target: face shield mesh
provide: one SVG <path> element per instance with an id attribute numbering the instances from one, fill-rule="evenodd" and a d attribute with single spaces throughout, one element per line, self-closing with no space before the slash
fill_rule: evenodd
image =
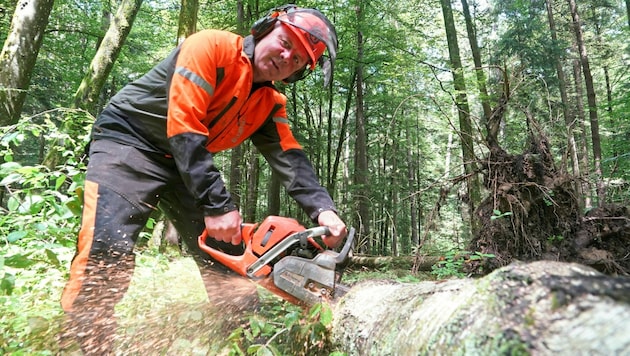
<path id="1" fill-rule="evenodd" d="M 328 84 L 332 79 L 334 62 L 336 58 L 337 46 L 338 42 L 336 32 L 334 27 L 323 14 L 316 10 L 312 9 L 303 9 L 298 7 L 279 13 L 275 19 L 286 25 L 296 34 L 307 51 L 311 59 L 311 63 L 310 68 L 306 68 L 302 71 L 291 76 L 287 81 L 291 82 L 302 79 L 308 75 L 315 67 L 318 62 L 324 71 L 325 84 Z M 326 49 L 328 52 L 328 57 L 322 55 Z"/>

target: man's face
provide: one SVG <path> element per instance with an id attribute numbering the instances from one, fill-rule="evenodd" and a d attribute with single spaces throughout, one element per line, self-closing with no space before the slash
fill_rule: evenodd
<path id="1" fill-rule="evenodd" d="M 289 30 L 279 22 L 276 22 L 274 29 L 264 37 L 257 42 L 255 49 L 255 56 L 253 64 L 254 70 L 254 82 L 277 81 L 285 79 L 297 71 L 305 67 L 308 63 L 309 58 L 307 52 L 293 32 Z"/>

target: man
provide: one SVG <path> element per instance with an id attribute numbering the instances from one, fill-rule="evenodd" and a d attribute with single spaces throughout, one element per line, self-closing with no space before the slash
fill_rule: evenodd
<path id="1" fill-rule="evenodd" d="M 293 82 L 302 79 L 320 64 L 329 80 L 338 42 L 334 27 L 319 11 L 287 5 L 272 11 L 252 27 L 251 35 L 245 38 L 225 31 L 205 30 L 190 36 L 163 61 L 141 78 L 129 84 L 114 96 L 94 124 L 85 187 L 82 224 L 68 282 L 62 296 L 62 306 L 75 328 L 84 353 L 104 354 L 111 351 L 111 337 L 115 332 L 114 307 L 128 288 L 134 266 L 133 247 L 150 214 L 159 207 L 174 225 L 195 259 L 208 290 L 213 283 L 209 269 L 212 263 L 197 245 L 197 238 L 205 227 L 215 247 L 228 251 L 240 247 L 242 219 L 224 184 L 219 171 L 213 162 L 213 154 L 236 146 L 249 138 L 281 177 L 288 192 L 314 221 L 331 229 L 331 235 L 323 240 L 330 247 L 338 246 L 346 233 L 346 226 L 337 214 L 331 197 L 319 183 L 311 165 L 290 131 L 286 111 L 286 97 L 274 88 L 273 81 Z M 329 62 L 323 61 L 325 49 L 329 54 Z"/>

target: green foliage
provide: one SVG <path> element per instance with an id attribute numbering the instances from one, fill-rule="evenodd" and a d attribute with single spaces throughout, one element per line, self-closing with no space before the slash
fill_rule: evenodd
<path id="1" fill-rule="evenodd" d="M 0 234 L 6 243 L 15 243 L 22 240 L 26 244 L 31 240 L 38 240 L 45 236 L 51 241 L 68 244 L 71 240 L 67 237 L 69 232 L 75 229 L 81 208 L 82 190 L 85 167 L 81 158 L 87 135 L 87 126 L 81 126 L 73 131 L 67 126 L 58 128 L 50 117 L 45 115 L 40 124 L 34 121 L 23 121 L 17 125 L 0 129 L 0 154 L 5 162 L 0 164 L 0 186 L 2 190 L 2 209 L 6 212 L 0 220 Z M 64 158 L 63 164 L 53 169 L 40 164 L 27 165 L 15 160 L 21 148 L 34 139 L 45 141 L 57 153 Z M 23 162 L 30 160 L 28 156 L 21 156 Z M 40 152 L 40 156 L 44 154 L 51 152 Z"/>
<path id="2" fill-rule="evenodd" d="M 494 211 L 493 209 L 493 215 L 489 218 L 492 220 L 494 220 L 509 216 L 513 215 L 512 214 L 512 212 L 502 212 L 499 210 L 495 209 Z"/>
<path id="3" fill-rule="evenodd" d="M 441 279 L 453 277 L 458 278 L 463 278 L 467 276 L 465 270 L 465 265 L 475 261 L 480 261 L 496 257 L 492 254 L 487 254 L 476 251 L 477 252 L 461 251 L 452 251 L 447 253 L 444 257 L 433 266 L 431 274 L 433 274 L 436 278 Z"/>
<path id="4" fill-rule="evenodd" d="M 287 303 L 282 304 L 274 303 L 263 306 L 258 314 L 250 317 L 246 326 L 239 327 L 232 332 L 229 338 L 230 342 L 230 355 L 327 355 L 331 352 L 329 342 L 330 330 L 332 322 L 332 311 L 330 305 L 323 303 L 317 304 L 307 310 Z"/>
<path id="5" fill-rule="evenodd" d="M 0 353 L 22 352 L 28 354 L 31 349 L 51 349 L 54 342 L 52 335 L 59 321 L 59 295 L 49 295 L 52 290 L 58 292 L 67 277 L 67 266 L 74 249 L 76 232 L 78 227 L 85 167 L 80 159 L 87 134 L 87 126 L 72 112 L 61 118 L 48 113 L 29 120 L 24 120 L 13 126 L 0 128 L 0 208 L 2 212 L 0 220 L 0 304 L 4 307 L 0 316 Z M 37 163 L 29 164 L 45 154 L 29 155 L 24 148 L 34 141 L 53 147 L 64 159 L 64 163 L 53 169 Z"/>

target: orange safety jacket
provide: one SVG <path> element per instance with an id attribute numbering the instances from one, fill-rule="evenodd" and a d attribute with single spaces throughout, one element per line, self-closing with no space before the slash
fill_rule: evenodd
<path id="1" fill-rule="evenodd" d="M 213 153 L 235 147 L 249 137 L 279 175 L 288 192 L 314 221 L 323 210 L 336 210 L 329 194 L 319 183 L 311 164 L 290 130 L 286 112 L 286 97 L 275 88 L 272 83 L 254 84 L 252 62 L 255 44 L 253 37 L 242 37 L 226 31 L 204 30 L 190 36 L 164 60 L 142 77 L 126 86 L 112 98 L 95 123 L 92 132 L 93 139 L 109 139 L 173 158 L 188 189 L 194 196 L 200 209 L 207 215 L 219 215 L 236 209 L 213 160 Z"/>

